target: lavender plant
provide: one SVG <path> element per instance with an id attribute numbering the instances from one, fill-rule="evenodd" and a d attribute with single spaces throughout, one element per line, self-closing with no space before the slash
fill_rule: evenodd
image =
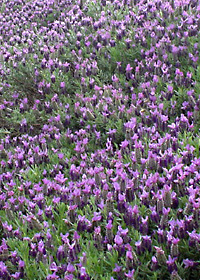
<path id="1" fill-rule="evenodd" d="M 0 6 L 0 156 L 0 278 L 8 280 L 15 279 L 64 279 L 96 280 L 105 279 L 113 280 L 134 279 L 199 279 L 200 243 L 199 182 L 200 178 L 199 105 L 200 78 L 199 80 L 199 46 L 200 7 L 198 1 L 122 0 L 70 1 L 60 0 L 31 1 L 25 0 L 12 1 L 4 0 Z"/>

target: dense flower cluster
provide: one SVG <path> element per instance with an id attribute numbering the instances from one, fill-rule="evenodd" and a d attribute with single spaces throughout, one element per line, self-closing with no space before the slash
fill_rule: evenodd
<path id="1" fill-rule="evenodd" d="M 4 0 L 0 6 L 0 138 L 0 279 L 66 279 L 110 279 L 197 279 L 200 272 L 200 143 L 199 139 L 200 117 L 200 81 L 199 46 L 200 6 L 197 0 L 180 1 L 112 0 L 108 1 L 38 0 Z"/>

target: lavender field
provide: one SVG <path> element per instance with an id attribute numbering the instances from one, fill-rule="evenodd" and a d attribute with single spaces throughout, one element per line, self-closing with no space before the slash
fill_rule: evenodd
<path id="1" fill-rule="evenodd" d="M 1 0 L 0 5 L 0 280 L 7 280 L 73 280 L 200 280 L 200 58 L 200 2 L 196 0 L 94 0 Z"/>

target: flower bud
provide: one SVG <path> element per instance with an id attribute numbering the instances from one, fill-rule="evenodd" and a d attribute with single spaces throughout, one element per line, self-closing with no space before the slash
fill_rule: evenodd
<path id="1" fill-rule="evenodd" d="M 157 161 L 156 161 L 154 156 L 153 155 L 149 157 L 148 162 L 148 168 L 151 170 L 156 170 L 157 168 Z"/>
<path id="2" fill-rule="evenodd" d="M 154 256 L 153 255 L 151 262 L 151 269 L 152 271 L 156 271 L 158 268 L 158 262 L 156 257 Z"/>
<path id="3" fill-rule="evenodd" d="M 139 164 L 141 161 L 142 156 L 141 149 L 137 147 L 136 149 L 135 147 L 135 154 L 136 162 Z"/>
<path id="4" fill-rule="evenodd" d="M 179 254 L 178 245 L 179 239 L 178 238 L 174 238 L 172 241 L 171 248 L 170 247 L 171 256 L 173 257 L 177 257 Z"/>
<path id="5" fill-rule="evenodd" d="M 108 193 L 108 197 L 106 201 L 106 207 L 107 217 L 111 211 L 112 214 L 114 212 L 113 201 L 112 196 L 109 195 L 109 193 Z"/>
<path id="6" fill-rule="evenodd" d="M 159 265 L 165 265 L 167 260 L 165 254 L 164 250 L 163 250 L 159 247 L 155 247 L 157 246 L 153 247 L 156 249 L 156 257 Z"/>
<path id="7" fill-rule="evenodd" d="M 177 271 L 174 270 L 170 276 L 170 280 L 182 280 L 182 279 L 179 275 Z"/>
<path id="8" fill-rule="evenodd" d="M 101 229 L 102 228 L 98 227 L 94 229 L 94 240 L 98 250 L 102 250 L 103 248 L 103 247 L 102 243 L 103 239 L 101 235 Z"/>
<path id="9" fill-rule="evenodd" d="M 128 270 L 133 269 L 133 255 L 131 251 L 127 251 L 126 254 L 126 267 Z"/>
<path id="10" fill-rule="evenodd" d="M 65 258 L 64 246 L 62 245 L 60 246 L 59 246 L 56 254 L 56 258 L 60 261 Z"/>
<path id="11" fill-rule="evenodd" d="M 42 231 L 43 230 L 43 226 L 35 216 L 34 215 L 31 219 L 31 223 L 32 227 L 39 231 Z"/>
<path id="12" fill-rule="evenodd" d="M 108 224 L 106 226 L 106 236 L 108 240 L 109 243 L 112 243 L 113 241 L 113 234 L 112 230 L 113 226 L 112 224 L 112 220 L 109 220 Z"/>
<path id="13" fill-rule="evenodd" d="M 160 196 L 157 200 L 157 213 L 161 214 L 164 206 L 164 202 L 162 198 Z"/>
<path id="14" fill-rule="evenodd" d="M 172 199 L 170 189 L 168 185 L 165 190 L 164 197 L 164 203 L 165 207 L 170 207 L 172 203 Z"/>

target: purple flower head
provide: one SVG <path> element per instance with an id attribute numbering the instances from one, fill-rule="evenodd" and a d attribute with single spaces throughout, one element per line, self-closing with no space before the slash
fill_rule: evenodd
<path id="1" fill-rule="evenodd" d="M 133 269 L 131 270 L 129 270 L 128 273 L 123 274 L 127 277 L 127 279 L 134 280 L 134 276 L 135 270 Z"/>
<path id="2" fill-rule="evenodd" d="M 142 243 L 143 247 L 149 251 L 150 253 L 151 249 L 152 241 L 150 236 L 146 235 L 144 236 L 142 236 Z"/>
<path id="3" fill-rule="evenodd" d="M 21 273 L 20 272 L 16 272 L 10 276 L 12 276 L 12 279 L 16 279 L 17 280 L 21 278 Z"/>
<path id="4" fill-rule="evenodd" d="M 130 66 L 130 64 L 127 64 L 126 69 L 127 74 L 128 73 L 132 71 L 133 67 Z"/>
<path id="5" fill-rule="evenodd" d="M 115 264 L 115 269 L 114 267 L 113 272 L 119 273 L 121 271 L 122 267 L 117 264 Z"/>
<path id="6" fill-rule="evenodd" d="M 116 235 L 114 239 L 115 244 L 119 246 L 123 244 L 123 239 L 118 235 Z"/>
<path id="7" fill-rule="evenodd" d="M 72 273 L 76 270 L 75 269 L 73 265 L 69 263 L 67 266 L 67 272 Z"/>
<path id="8" fill-rule="evenodd" d="M 151 268 L 154 272 L 158 267 L 158 262 L 156 257 L 154 255 L 151 260 Z"/>
<path id="9" fill-rule="evenodd" d="M 166 262 L 169 272 L 171 273 L 175 270 L 177 270 L 177 266 L 176 266 L 175 262 L 177 259 L 177 257 L 172 258 L 169 254 L 168 260 Z"/>
<path id="10" fill-rule="evenodd" d="M 3 261 L 0 261 L 0 275 L 2 278 L 3 280 L 5 276 L 5 278 L 6 278 L 8 274 L 8 272 L 7 267 Z"/>
<path id="11" fill-rule="evenodd" d="M 184 264 L 186 269 L 194 266 L 198 263 L 194 262 L 196 261 L 190 260 L 188 258 L 183 260 L 183 264 Z"/>
<path id="12" fill-rule="evenodd" d="M 78 231 L 75 231 L 73 236 L 73 240 L 77 241 L 78 239 L 79 241 L 80 237 L 77 232 Z"/>
<path id="13" fill-rule="evenodd" d="M 64 279 L 65 280 L 73 280 L 74 279 L 74 275 L 72 274 L 65 274 Z"/>
<path id="14" fill-rule="evenodd" d="M 78 279 L 83 280 L 90 280 L 90 278 L 86 271 L 85 267 L 81 267 L 80 270 L 80 278 Z"/>
<path id="15" fill-rule="evenodd" d="M 165 254 L 164 250 L 162 248 L 155 246 L 154 247 L 156 250 L 156 257 L 158 261 L 158 264 L 161 265 L 165 265 L 167 260 Z"/>
<path id="16" fill-rule="evenodd" d="M 56 275 L 55 271 L 53 274 L 49 275 L 48 275 L 46 279 L 49 280 L 55 280 L 60 278 L 58 277 L 60 276 Z"/>

